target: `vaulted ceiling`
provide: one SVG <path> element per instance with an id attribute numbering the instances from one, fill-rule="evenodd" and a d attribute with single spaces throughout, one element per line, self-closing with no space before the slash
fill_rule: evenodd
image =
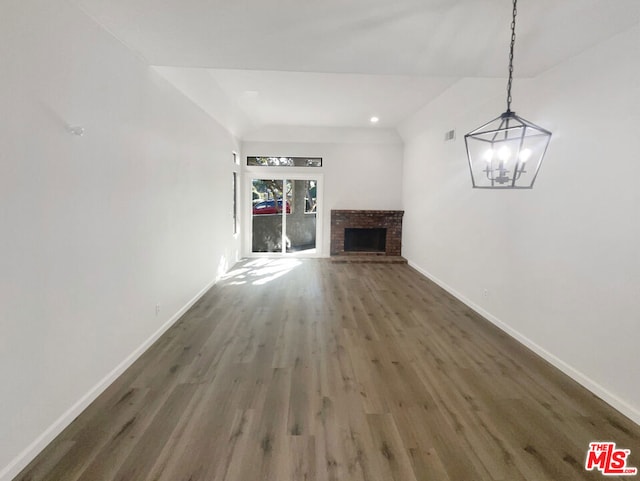
<path id="1" fill-rule="evenodd" d="M 381 119 L 377 127 L 392 128 L 463 77 L 506 77 L 512 3 L 508 0 L 324 0 L 320 3 L 307 0 L 103 0 L 73 0 L 90 16 L 145 59 L 206 111 L 233 117 L 237 135 L 262 126 L 289 125 L 367 127 L 373 114 Z M 587 48 L 640 22 L 640 1 L 634 0 L 519 0 L 517 22 L 516 77 L 533 77 Z"/>

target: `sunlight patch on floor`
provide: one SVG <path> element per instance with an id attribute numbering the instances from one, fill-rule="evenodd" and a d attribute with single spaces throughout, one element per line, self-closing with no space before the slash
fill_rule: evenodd
<path id="1" fill-rule="evenodd" d="M 248 261 L 237 268 L 230 271 L 222 278 L 226 280 L 233 279 L 228 285 L 241 285 L 249 283 L 253 285 L 263 285 L 283 276 L 302 264 L 302 261 L 295 259 L 272 259 L 262 258 Z"/>

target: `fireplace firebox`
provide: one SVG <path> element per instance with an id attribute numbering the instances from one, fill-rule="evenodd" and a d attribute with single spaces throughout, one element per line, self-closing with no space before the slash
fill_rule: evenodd
<path id="1" fill-rule="evenodd" d="M 386 246 L 386 238 L 387 228 L 345 228 L 344 237 L 344 252 L 377 252 L 384 253 Z"/>

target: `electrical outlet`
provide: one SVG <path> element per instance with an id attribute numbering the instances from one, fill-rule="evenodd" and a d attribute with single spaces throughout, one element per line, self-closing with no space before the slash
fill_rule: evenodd
<path id="1" fill-rule="evenodd" d="M 483 289 L 483 297 L 486 298 L 489 296 L 489 290 L 487 289 Z"/>
<path id="2" fill-rule="evenodd" d="M 155 312 L 156 316 L 158 316 L 160 312 L 160 305 L 158 304 L 156 304 L 155 308 Z"/>

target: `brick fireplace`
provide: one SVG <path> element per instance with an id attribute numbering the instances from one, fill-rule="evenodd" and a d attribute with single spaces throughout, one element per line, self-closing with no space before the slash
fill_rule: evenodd
<path id="1" fill-rule="evenodd" d="M 374 254 L 390 256 L 401 256 L 402 220 L 404 211 L 386 210 L 331 210 L 331 235 L 330 252 L 331 256 L 337 256 L 355 254 Z M 370 249 L 363 249 L 367 252 L 345 250 L 345 229 L 360 231 L 376 231 L 374 235 L 380 236 L 380 229 L 386 229 L 385 241 L 377 244 L 383 246 L 384 251 L 378 251 Z M 368 245 L 367 242 L 361 243 L 357 245 Z"/>

